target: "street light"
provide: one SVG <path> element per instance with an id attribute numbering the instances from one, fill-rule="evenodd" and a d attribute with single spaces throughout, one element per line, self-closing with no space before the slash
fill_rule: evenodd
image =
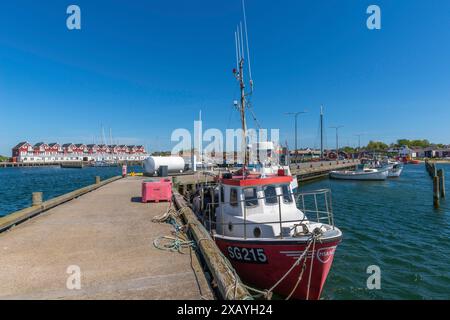
<path id="1" fill-rule="evenodd" d="M 289 112 L 284 114 L 287 115 L 294 116 L 295 122 L 295 154 L 297 154 L 298 146 L 297 142 L 298 138 L 297 133 L 297 129 L 298 117 L 300 114 L 304 114 L 308 112 L 306 111 L 302 111 L 298 112 Z"/>
<path id="2" fill-rule="evenodd" d="M 339 145 L 338 130 L 343 127 L 345 126 L 342 125 L 340 126 L 332 126 L 329 128 L 334 128 L 336 131 L 336 151 L 337 159 L 339 159 Z"/>
<path id="3" fill-rule="evenodd" d="M 354 135 L 358 137 L 358 152 L 361 148 L 361 136 L 366 135 L 363 133 L 359 133 L 361 134 L 356 134 Z"/>

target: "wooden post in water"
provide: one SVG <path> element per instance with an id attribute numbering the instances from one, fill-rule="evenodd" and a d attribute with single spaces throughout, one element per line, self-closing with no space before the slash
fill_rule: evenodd
<path id="1" fill-rule="evenodd" d="M 43 201 L 42 202 L 42 197 L 43 193 L 41 192 L 33 192 L 32 195 L 32 206 L 37 206 L 41 205 Z"/>
<path id="2" fill-rule="evenodd" d="M 100 177 L 101 176 L 95 176 L 95 184 L 99 184 L 101 180 Z"/>
<path id="3" fill-rule="evenodd" d="M 439 169 L 438 171 L 438 175 L 440 184 L 439 186 L 440 190 L 440 194 L 441 198 L 445 198 L 446 197 L 445 184 L 445 173 L 444 169 Z"/>
<path id="4" fill-rule="evenodd" d="M 433 200 L 434 206 L 435 208 L 439 208 L 439 200 L 440 196 L 439 187 L 439 178 L 437 175 L 433 177 Z"/>

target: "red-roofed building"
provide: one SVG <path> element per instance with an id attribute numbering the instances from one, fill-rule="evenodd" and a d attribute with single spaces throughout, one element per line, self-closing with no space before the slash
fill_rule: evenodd
<path id="1" fill-rule="evenodd" d="M 30 153 L 32 154 L 33 150 L 33 146 L 29 143 L 25 141 L 26 142 L 21 142 L 16 145 L 12 150 L 12 156 L 14 159 L 15 157 L 17 161 L 20 161 L 20 158 L 22 158 L 26 156 Z"/>
<path id="2" fill-rule="evenodd" d="M 34 146 L 27 142 L 21 142 L 15 146 L 12 150 L 13 161 L 22 162 L 44 162 L 48 163 L 55 162 L 57 163 L 67 161 L 126 161 L 143 160 L 148 156 L 145 152 L 143 146 L 114 145 L 110 146 L 103 144 L 99 145 L 93 144 L 86 145 L 81 143 L 78 144 L 68 143 L 61 145 L 55 142 L 48 144 L 41 142 L 35 144 Z"/>

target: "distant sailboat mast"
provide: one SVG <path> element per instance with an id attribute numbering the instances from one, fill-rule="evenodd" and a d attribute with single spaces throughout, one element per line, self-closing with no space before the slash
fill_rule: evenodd
<path id="1" fill-rule="evenodd" d="M 101 125 L 102 135 L 102 144 L 105 145 L 106 143 L 105 132 L 104 127 L 105 126 Z"/>
<path id="2" fill-rule="evenodd" d="M 324 137 L 323 130 L 323 105 L 321 105 L 320 114 L 320 156 L 322 160 L 324 156 L 324 146 L 323 141 Z"/>

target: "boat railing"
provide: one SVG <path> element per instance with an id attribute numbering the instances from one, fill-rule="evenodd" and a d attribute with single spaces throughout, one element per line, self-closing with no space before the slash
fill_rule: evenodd
<path id="1" fill-rule="evenodd" d="M 302 219 L 287 220 L 282 218 L 282 203 L 286 201 L 287 194 L 281 194 L 274 196 L 264 197 L 257 197 L 249 199 L 240 199 L 230 202 L 221 202 L 223 206 L 227 204 L 237 207 L 243 206 L 243 222 L 229 222 L 217 221 L 213 215 L 220 204 L 214 201 L 207 203 L 203 210 L 205 214 L 201 217 L 204 225 L 210 232 L 218 228 L 222 228 L 223 235 L 225 226 L 243 226 L 244 232 L 244 238 L 247 238 L 247 226 L 274 224 L 280 224 L 280 237 L 283 238 L 283 224 L 290 223 L 294 224 L 294 228 L 298 227 L 306 221 L 328 224 L 334 229 L 334 223 L 331 192 L 329 189 L 316 190 L 316 191 L 297 193 L 290 192 L 290 196 L 295 200 L 297 207 L 305 214 Z M 277 204 L 278 208 L 278 219 L 258 222 L 248 221 L 247 213 L 248 207 L 253 207 L 246 204 L 256 200 L 272 200 L 276 198 L 276 202 L 270 202 L 274 205 Z"/>
<path id="2" fill-rule="evenodd" d="M 330 189 L 321 189 L 316 191 L 296 193 L 296 202 L 298 207 L 303 213 L 307 215 L 310 221 L 315 219 L 316 222 L 325 222 L 334 228 L 334 221 L 332 203 L 332 197 Z"/>

